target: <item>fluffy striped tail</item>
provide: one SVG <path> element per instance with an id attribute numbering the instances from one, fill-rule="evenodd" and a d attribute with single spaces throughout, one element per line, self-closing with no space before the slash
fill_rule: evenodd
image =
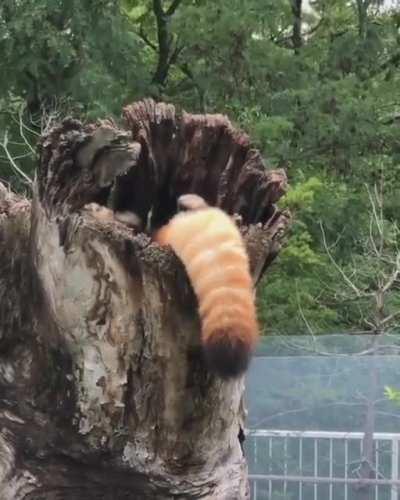
<path id="1" fill-rule="evenodd" d="M 240 233 L 232 219 L 220 209 L 208 207 L 202 199 L 193 195 L 184 195 L 180 201 L 181 206 L 189 210 L 178 214 L 158 232 L 155 239 L 161 244 L 171 246 L 184 265 L 198 300 L 202 329 L 202 344 L 208 369 L 223 378 L 237 377 L 247 369 L 258 335 L 258 330 L 248 258 Z"/>

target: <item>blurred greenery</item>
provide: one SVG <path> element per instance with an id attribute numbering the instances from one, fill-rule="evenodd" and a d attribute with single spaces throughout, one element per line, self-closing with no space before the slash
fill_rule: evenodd
<path id="1" fill-rule="evenodd" d="M 370 301 L 347 299 L 340 291 L 346 286 L 337 265 L 352 277 L 357 269 L 357 287 L 374 291 L 381 278 L 381 260 L 364 244 L 370 233 L 372 208 L 369 193 L 379 185 L 382 223 L 385 227 L 385 257 L 395 257 L 399 241 L 398 224 L 400 207 L 400 11 L 385 7 L 385 2 L 375 0 L 244 0 L 69 0 L 2 0 L 0 7 L 0 140 L 0 178 L 18 189 L 27 189 L 22 178 L 11 166 L 7 151 L 25 173 L 32 177 L 35 163 L 34 146 L 40 132 L 53 118 L 70 114 L 86 119 L 117 115 L 127 102 L 148 96 L 170 101 L 190 111 L 227 113 L 235 124 L 246 129 L 272 166 L 286 168 L 291 187 L 281 205 L 291 209 L 295 219 L 287 245 L 259 288 L 258 300 L 260 317 L 266 333 L 303 333 L 310 329 L 320 333 L 347 330 L 374 330 L 363 314 L 373 306 Z M 386 297 L 390 314 L 398 304 L 396 285 Z"/>

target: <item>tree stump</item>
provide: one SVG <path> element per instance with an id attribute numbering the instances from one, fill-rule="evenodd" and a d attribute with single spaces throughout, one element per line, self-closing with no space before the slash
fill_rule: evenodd
<path id="1" fill-rule="evenodd" d="M 147 100 L 124 108 L 124 129 L 109 121 L 86 125 L 69 118 L 43 136 L 39 148 L 40 158 L 32 203 L 1 189 L 0 194 L 0 423 L 0 499 L 208 499 L 248 499 L 247 467 L 241 446 L 244 426 L 243 377 L 225 382 L 207 372 L 202 357 L 196 299 L 180 261 L 169 248 L 162 248 L 152 241 L 151 234 L 175 214 L 179 195 L 193 192 L 237 218 L 248 249 L 255 283 L 277 254 L 290 217 L 274 206 L 286 189 L 285 172 L 266 169 L 258 151 L 252 149 L 248 136 L 234 129 L 225 116 L 178 114 L 172 106 Z M 133 227 L 123 221 L 135 220 Z"/>

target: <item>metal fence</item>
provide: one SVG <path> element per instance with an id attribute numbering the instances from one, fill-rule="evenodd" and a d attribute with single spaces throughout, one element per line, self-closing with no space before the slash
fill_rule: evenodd
<path id="1" fill-rule="evenodd" d="M 373 433 L 374 451 L 373 463 L 369 464 L 373 472 L 372 477 L 360 480 L 360 471 L 362 464 L 362 450 L 364 433 L 358 432 L 297 431 L 281 430 L 253 430 L 247 432 L 246 447 L 252 500 L 352 500 L 356 498 L 356 492 L 362 487 L 367 487 L 371 490 L 373 500 L 400 500 L 399 459 L 399 446 L 400 434 L 388 433 Z"/>

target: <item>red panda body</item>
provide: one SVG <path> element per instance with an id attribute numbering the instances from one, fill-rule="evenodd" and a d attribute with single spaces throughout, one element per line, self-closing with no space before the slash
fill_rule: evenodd
<path id="1" fill-rule="evenodd" d="M 222 210 L 205 206 L 203 208 L 177 214 L 169 223 L 157 232 L 156 241 L 163 245 L 170 245 L 184 265 L 198 300 L 202 329 L 202 343 L 206 362 L 210 370 L 225 378 L 237 376 L 247 368 L 253 350 L 258 337 L 258 329 L 248 257 L 241 235 L 234 221 Z"/>

